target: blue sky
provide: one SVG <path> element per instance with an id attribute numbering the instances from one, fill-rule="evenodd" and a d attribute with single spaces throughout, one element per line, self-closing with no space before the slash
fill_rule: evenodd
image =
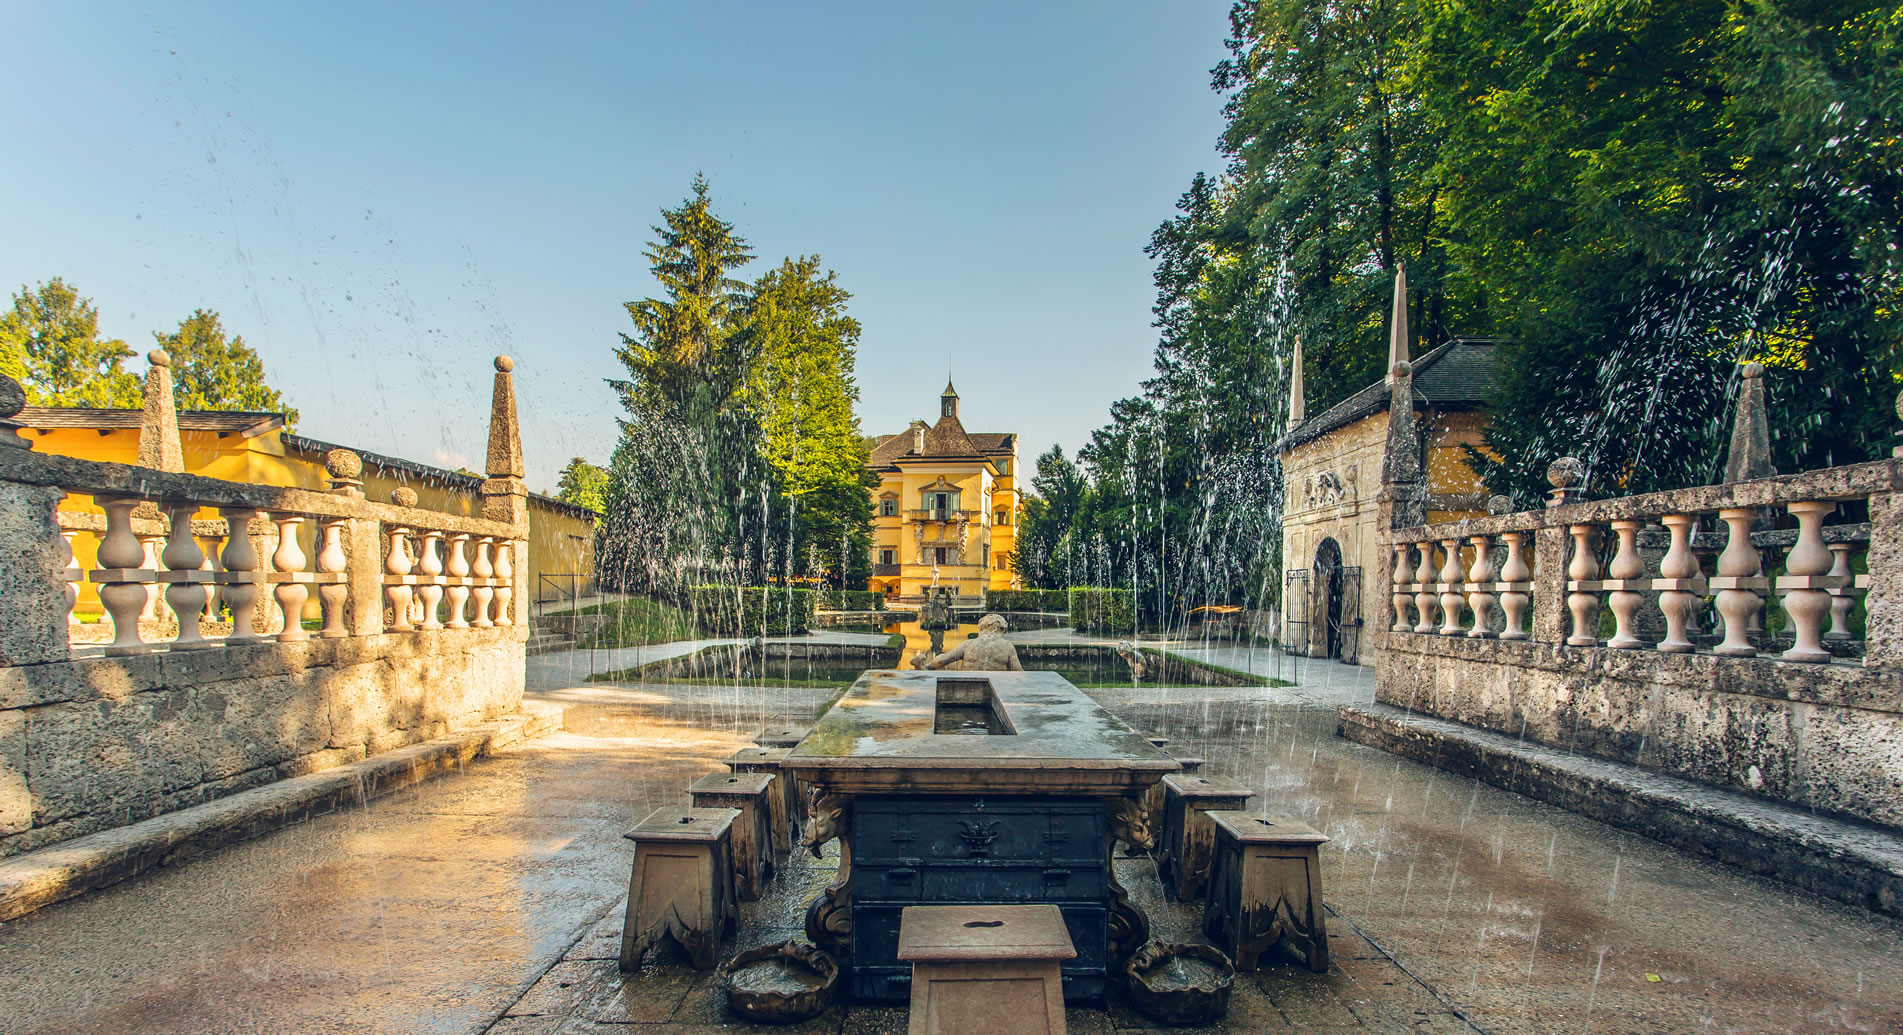
<path id="1" fill-rule="evenodd" d="M 263 355 L 270 378 L 302 412 L 301 433 L 428 462 L 481 466 L 491 356 L 515 355 L 532 487 L 548 489 L 571 454 L 604 462 L 614 443 L 616 405 L 601 379 L 620 372 L 610 352 L 629 323 L 621 304 L 654 291 L 642 253 L 661 207 L 678 203 L 698 170 L 765 263 L 816 251 L 840 276 L 864 329 L 858 364 L 864 430 L 891 433 L 932 414 L 949 365 L 972 430 L 1020 431 L 1026 460 L 1056 441 L 1072 451 L 1151 370 L 1150 265 L 1141 248 L 1198 169 L 1217 169 L 1221 98 L 1207 88 L 1226 30 L 1226 0 L 1012 4 L 709 3 L 519 4 L 9 4 L 0 64 L 11 142 L 0 168 L 8 214 L 0 231 L 0 283 L 10 291 L 60 274 L 99 304 L 103 330 L 140 350 L 198 305 L 214 308 Z"/>

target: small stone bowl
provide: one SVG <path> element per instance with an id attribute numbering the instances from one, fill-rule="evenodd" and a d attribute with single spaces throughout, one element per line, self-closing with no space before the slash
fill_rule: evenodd
<path id="1" fill-rule="evenodd" d="M 789 940 L 742 951 L 722 969 L 728 988 L 729 1005 L 735 1014 L 750 1020 L 776 1024 L 797 1024 L 825 1012 L 833 1003 L 839 972 L 835 961 L 826 953 L 808 942 Z"/>
<path id="2" fill-rule="evenodd" d="M 1225 1015 L 1234 980 L 1234 965 L 1224 953 L 1210 946 L 1187 943 L 1165 943 L 1152 941 L 1132 954 L 1124 970 L 1133 1004 L 1146 1016 L 1173 1025 L 1184 1026 L 1210 1023 Z"/>

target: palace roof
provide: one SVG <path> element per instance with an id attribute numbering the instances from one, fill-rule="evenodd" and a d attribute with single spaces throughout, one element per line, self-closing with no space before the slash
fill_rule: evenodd
<path id="1" fill-rule="evenodd" d="M 925 431 L 923 450 L 913 451 L 914 435 L 907 433 L 883 437 L 870 454 L 869 465 L 876 469 L 896 469 L 900 463 L 925 462 L 980 462 L 996 457 L 1010 457 L 1015 450 L 1015 435 L 1011 433 L 968 433 L 955 415 L 946 415 Z"/>

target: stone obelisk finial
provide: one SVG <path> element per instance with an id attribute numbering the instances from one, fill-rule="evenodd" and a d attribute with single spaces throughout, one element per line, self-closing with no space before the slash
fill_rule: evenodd
<path id="1" fill-rule="evenodd" d="M 1391 317 L 1390 345 L 1387 366 L 1386 382 L 1392 386 L 1396 382 L 1395 365 L 1410 360 L 1407 290 L 1407 283 L 1404 264 L 1397 264 Z"/>
<path id="2" fill-rule="evenodd" d="M 525 470 L 516 402 L 512 378 L 513 362 L 507 355 L 496 357 L 492 407 L 485 472 L 487 476 L 481 491 L 484 498 L 483 517 L 516 525 L 527 522 Z"/>
<path id="3" fill-rule="evenodd" d="M 1740 391 L 1737 401 L 1724 478 L 1725 484 L 1773 476 L 1777 473 L 1772 460 L 1763 378 L 1764 369 L 1760 363 L 1753 361 L 1744 364 Z"/>
<path id="4" fill-rule="evenodd" d="M 143 387 L 143 412 L 137 457 L 139 466 L 175 473 L 184 471 L 182 448 L 173 393 L 173 386 L 169 355 L 163 349 L 155 349 L 148 354 L 149 365 Z"/>
<path id="5" fill-rule="evenodd" d="M 1303 374 L 1303 348 L 1301 336 L 1297 334 L 1294 341 L 1291 363 L 1290 392 L 1288 419 L 1288 427 L 1293 428 L 1305 420 L 1305 392 Z"/>

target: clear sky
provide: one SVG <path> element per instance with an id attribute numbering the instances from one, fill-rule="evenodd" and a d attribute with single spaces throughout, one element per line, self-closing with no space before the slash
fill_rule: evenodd
<path id="1" fill-rule="evenodd" d="M 427 462 L 481 467 L 491 356 L 515 355 L 531 487 L 548 490 L 568 456 L 607 460 L 618 408 L 601 379 L 621 372 L 610 351 L 629 324 L 622 304 L 655 290 L 641 253 L 660 208 L 680 202 L 698 170 L 765 263 L 816 251 L 840 276 L 864 329 L 858 364 L 863 429 L 892 434 L 916 417 L 931 418 L 949 366 L 971 430 L 1022 432 L 1025 460 L 1058 441 L 1072 451 L 1151 370 L 1151 267 L 1141 248 L 1198 169 L 1217 169 L 1221 98 L 1207 88 L 1227 27 L 1227 0 L 918 4 L 676 2 L 581 5 L 376 3 L 32 4 L 11 0 L 0 37 L 0 84 L 11 142 L 0 159 L 0 287 L 64 276 L 100 306 L 102 329 L 145 353 L 153 332 L 206 305 L 262 354 L 270 379 L 301 412 L 300 433 Z"/>

